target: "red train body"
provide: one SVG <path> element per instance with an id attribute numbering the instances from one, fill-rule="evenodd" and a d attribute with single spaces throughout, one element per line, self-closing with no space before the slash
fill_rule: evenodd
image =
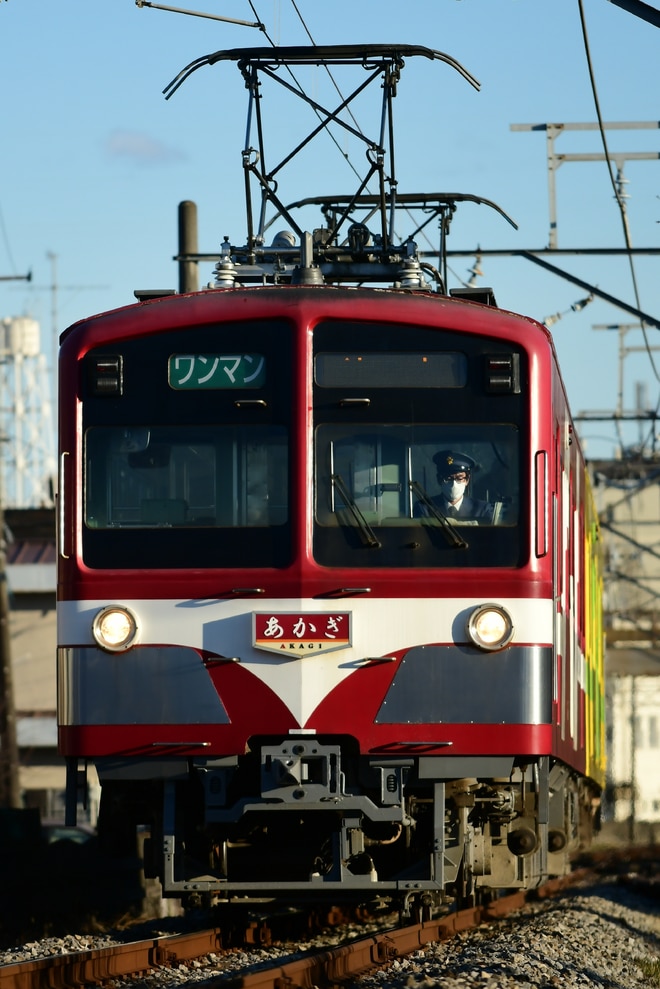
<path id="1" fill-rule="evenodd" d="M 145 865 L 171 896 L 395 897 L 430 905 L 495 889 L 534 885 L 566 870 L 571 852 L 589 839 L 603 778 L 603 689 L 597 531 L 584 459 L 573 429 L 550 334 L 536 322 L 424 284 L 414 250 L 372 255 L 360 223 L 345 265 L 396 273 L 389 288 L 343 287 L 329 242 L 303 235 L 297 256 L 290 237 L 262 258 L 274 284 L 246 285 L 257 266 L 253 239 L 236 276 L 240 252 L 227 250 L 217 265 L 221 287 L 147 300 L 76 324 L 63 334 L 60 361 L 60 450 L 58 624 L 59 744 L 69 769 L 69 823 L 74 822 L 78 771 L 94 761 L 102 783 L 100 827 L 108 836 L 148 825 L 152 835 Z M 441 479 L 466 461 L 473 516 L 452 518 L 441 499 Z"/>

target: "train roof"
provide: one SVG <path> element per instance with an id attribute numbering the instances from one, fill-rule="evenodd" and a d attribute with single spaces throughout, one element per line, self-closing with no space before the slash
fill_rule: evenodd
<path id="1" fill-rule="evenodd" d="M 171 290 L 137 291 L 139 301 L 77 322 L 63 332 L 60 338 L 62 344 L 72 335 L 84 330 L 97 345 L 103 341 L 195 325 L 210 325 L 221 321 L 284 320 L 298 312 L 311 321 L 338 319 L 374 323 L 395 322 L 420 326 L 454 328 L 469 333 L 482 333 L 531 345 L 533 338 L 553 346 L 550 331 L 531 317 L 497 308 L 490 288 L 473 291 L 458 290 L 446 296 L 435 292 L 324 285 L 265 286 L 258 287 L 204 290 L 183 295 Z"/>

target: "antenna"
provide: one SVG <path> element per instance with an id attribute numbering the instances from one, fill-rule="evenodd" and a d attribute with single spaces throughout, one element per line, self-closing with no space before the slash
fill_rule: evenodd
<path id="1" fill-rule="evenodd" d="M 51 251 L 47 251 L 46 256 L 50 263 L 51 279 L 49 285 L 34 285 L 30 287 L 37 291 L 48 291 L 50 295 L 51 324 L 50 333 L 51 344 L 49 358 L 54 369 L 56 365 L 58 326 L 58 294 L 62 291 L 103 290 L 109 287 L 105 285 L 59 285 L 58 280 L 57 267 L 58 255 Z"/>

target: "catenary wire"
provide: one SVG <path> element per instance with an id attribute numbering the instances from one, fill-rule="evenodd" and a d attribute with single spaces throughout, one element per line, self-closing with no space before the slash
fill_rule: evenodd
<path id="1" fill-rule="evenodd" d="M 357 179 L 360 180 L 360 174 L 350 159 L 349 153 L 342 150 L 334 136 L 330 130 L 326 128 L 327 131 L 345 162 L 346 162 Z M 298 6 L 296 0 L 291 0 L 291 4 L 301 24 L 304 31 L 312 45 L 316 45 L 316 42 Z M 274 47 L 274 43 L 263 26 L 263 22 L 257 13 L 253 0 L 247 0 L 256 19 L 262 24 L 262 29 L 270 44 Z M 326 66 L 326 71 L 338 95 L 344 101 L 344 96 L 335 79 L 330 69 Z M 360 134 L 364 134 L 358 122 L 350 109 L 351 108 L 347 108 L 347 112 Z M 430 248 L 434 247 L 426 232 L 425 231 L 420 232 Z M 301 86 L 289 70 L 297 86 L 302 90 Z M 456 275 L 458 282 L 463 281 Z M 410 210 L 405 211 L 410 215 Z M 366 190 L 369 191 L 368 185 Z M 317 116 L 320 116 L 317 111 Z"/>
<path id="2" fill-rule="evenodd" d="M 599 130 L 611 183 L 620 214 L 628 257 L 637 309 L 641 308 L 639 293 L 633 257 L 630 252 L 632 247 L 625 206 L 614 177 L 600 106 L 591 57 L 583 0 L 578 0 L 578 2 L 585 54 Z M 648 339 L 645 324 L 640 322 L 641 327 L 649 360 L 656 380 L 660 380 Z"/>
<path id="3" fill-rule="evenodd" d="M 350 160 L 347 153 L 343 152 L 336 138 L 329 128 L 325 127 L 326 131 L 337 148 L 341 156 L 347 163 L 357 178 L 359 178 L 359 174 L 355 167 Z M 256 10 L 253 0 L 248 0 L 249 5 L 255 17 L 262 25 L 262 30 L 269 43 L 273 48 L 277 47 L 274 41 L 270 36 Z M 294 1 L 292 0 L 294 8 L 312 44 L 316 44 L 315 43 Z M 287 66 L 287 70 L 300 92 L 304 93 L 304 88 L 296 78 L 291 68 Z M 342 94 L 330 71 L 326 65 L 326 69 L 338 94 L 343 98 Z M 355 123 L 357 129 L 362 133 L 360 128 L 352 114 L 350 114 Z M 318 110 L 314 110 L 318 119 L 323 120 Z"/>

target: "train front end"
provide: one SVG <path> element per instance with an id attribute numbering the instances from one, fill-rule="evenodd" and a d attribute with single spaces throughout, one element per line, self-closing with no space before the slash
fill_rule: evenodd
<path id="1" fill-rule="evenodd" d="M 150 829 L 144 871 L 161 879 L 165 895 L 219 897 L 392 897 L 433 906 L 489 889 L 528 886 L 561 871 L 588 829 L 599 773 L 598 658 L 587 657 L 582 617 L 567 602 L 587 589 L 578 554 L 554 552 L 563 535 L 561 498 L 577 498 L 577 514 L 566 504 L 568 527 L 584 525 L 582 467 L 572 444 L 548 335 L 540 326 L 489 307 L 424 293 L 291 286 L 201 293 L 145 302 L 77 324 L 64 334 L 61 353 L 58 697 L 60 750 L 68 762 L 68 823 L 73 823 L 81 770 L 94 762 L 102 785 L 100 835 L 119 844 L 141 825 Z M 443 501 L 443 484 L 464 465 L 464 514 L 453 517 Z M 566 605 L 555 589 L 563 578 Z"/>

